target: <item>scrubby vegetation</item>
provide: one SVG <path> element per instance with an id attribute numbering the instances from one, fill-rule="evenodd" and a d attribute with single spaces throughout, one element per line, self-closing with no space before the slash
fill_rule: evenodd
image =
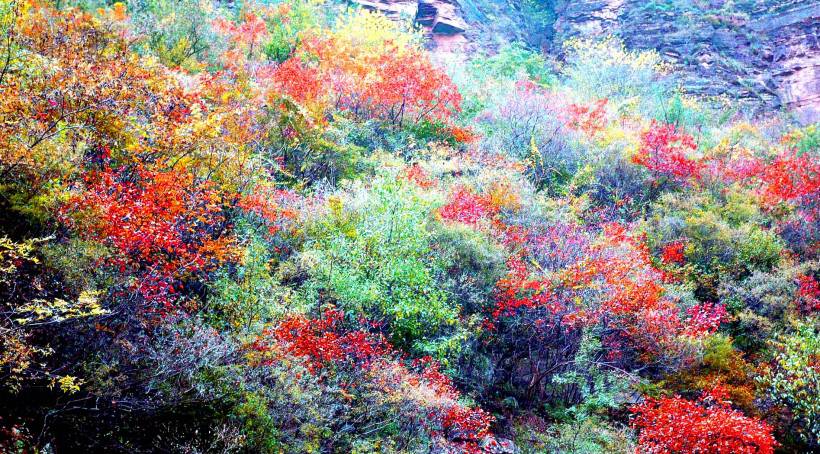
<path id="1" fill-rule="evenodd" d="M 566 42 L 566 60 L 559 69 L 521 44 L 452 64 L 434 61 L 417 33 L 380 15 L 315 0 L 239 4 L 152 0 L 107 4 L 83 1 L 0 0 L 0 421 L 0 452 L 553 452 L 742 453 L 809 452 L 820 449 L 820 220 L 820 154 L 817 126 L 798 126 L 784 113 L 758 119 L 721 111 L 676 89 L 675 72 L 654 52 L 633 52 L 615 40 Z"/>

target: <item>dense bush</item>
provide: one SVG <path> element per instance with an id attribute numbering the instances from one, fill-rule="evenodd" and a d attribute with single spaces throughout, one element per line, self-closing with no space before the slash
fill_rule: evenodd
<path id="1" fill-rule="evenodd" d="M 677 397 L 650 400 L 632 409 L 636 414 L 632 424 L 640 430 L 639 449 L 648 452 L 718 452 L 773 453 L 776 444 L 771 434 L 771 428 L 764 423 L 744 417 L 740 412 L 731 409 L 721 390 L 713 390 L 694 402 Z"/>
<path id="2" fill-rule="evenodd" d="M 820 166 L 816 125 L 798 127 L 779 114 L 763 120 L 734 117 L 670 86 L 675 74 L 656 53 L 630 50 L 615 39 L 568 42 L 560 62 L 518 43 L 449 60 L 426 50 L 424 36 L 381 14 L 321 1 L 242 2 L 136 1 L 125 2 L 0 0 L 0 369 L 0 452 L 578 452 L 812 452 L 818 450 L 818 359 Z"/>

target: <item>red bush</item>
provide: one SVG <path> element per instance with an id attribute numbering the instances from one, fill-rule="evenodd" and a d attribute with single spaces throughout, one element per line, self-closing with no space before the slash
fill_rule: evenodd
<path id="1" fill-rule="evenodd" d="M 490 202 L 487 197 L 479 196 L 466 187 L 457 187 L 451 195 L 448 203 L 439 209 L 439 214 L 442 219 L 473 225 L 477 225 L 483 220 L 488 219 L 498 211 Z"/>
<path id="2" fill-rule="evenodd" d="M 685 244 L 681 241 L 674 241 L 669 243 L 664 246 L 661 253 L 661 257 L 664 263 L 669 264 L 681 264 L 685 262 L 684 249 Z"/>
<path id="3" fill-rule="evenodd" d="M 700 173 L 704 166 L 702 162 L 690 156 L 697 151 L 697 147 L 692 136 L 680 131 L 672 124 L 660 125 L 653 122 L 649 130 L 643 133 L 641 139 L 640 150 L 632 159 L 634 163 L 645 167 L 654 173 L 663 175 L 680 182 L 695 180 L 700 180 Z"/>
<path id="4" fill-rule="evenodd" d="M 87 187 L 62 206 L 59 213 L 62 220 L 82 237 L 97 241 L 111 248 L 113 252 L 109 262 L 121 275 L 130 274 L 138 278 L 132 287 L 152 306 L 158 306 L 165 310 L 172 309 L 180 279 L 190 274 L 210 270 L 232 256 L 231 238 L 226 233 L 226 220 L 222 212 L 222 200 L 219 192 L 212 189 L 208 183 L 198 182 L 190 173 L 174 171 L 159 172 L 140 169 L 132 171 L 106 169 L 102 171 L 87 173 L 84 178 Z"/>
<path id="5" fill-rule="evenodd" d="M 808 313 L 820 311 L 820 284 L 813 276 L 807 275 L 802 275 L 797 278 L 798 282 L 797 301 L 798 309 L 803 313 Z"/>
<path id="6" fill-rule="evenodd" d="M 772 435 L 772 429 L 765 422 L 744 416 L 741 412 L 733 409 L 725 399 L 725 393 L 720 389 L 705 394 L 695 402 L 676 396 L 670 398 L 648 399 L 643 403 L 632 407 L 631 411 L 635 414 L 631 425 L 639 431 L 639 452 L 655 454 L 667 453 L 762 454 L 773 454 L 776 443 Z"/>
<path id="7" fill-rule="evenodd" d="M 606 106 L 609 99 L 601 99 L 588 106 L 573 104 L 568 105 L 567 112 L 569 117 L 568 126 L 573 129 L 579 130 L 590 136 L 593 136 L 603 130 L 606 125 Z"/>
<path id="8" fill-rule="evenodd" d="M 343 387 L 355 393 L 357 388 L 371 388 L 383 393 L 383 402 L 402 402 L 415 407 L 416 411 L 403 415 L 415 425 L 426 429 L 447 452 L 480 452 L 479 443 L 486 439 L 491 441 L 490 424 L 494 418 L 481 409 L 467 406 L 460 402 L 461 395 L 448 376 L 441 372 L 438 364 L 427 357 L 414 361 L 409 365 L 399 358 L 399 354 L 380 336 L 361 329 L 353 330 L 345 328 L 343 312 L 331 308 L 317 318 L 309 318 L 301 315 L 291 316 L 257 338 L 249 347 L 258 356 L 250 355 L 252 365 L 259 366 L 271 365 L 286 358 L 303 358 L 309 373 L 324 381 L 337 380 Z M 331 369 L 333 373 L 321 374 Z"/>
<path id="9" fill-rule="evenodd" d="M 315 373 L 331 364 L 344 362 L 363 367 L 374 359 L 389 354 L 391 350 L 382 337 L 359 330 L 346 332 L 342 327 L 343 313 L 335 309 L 326 310 L 320 318 L 310 319 L 302 315 L 295 315 L 285 319 L 272 329 L 266 330 L 251 347 L 258 352 L 280 350 L 287 354 L 306 359 L 308 370 Z"/>
<path id="10" fill-rule="evenodd" d="M 764 204 L 772 206 L 782 202 L 790 202 L 811 194 L 820 192 L 820 162 L 809 153 L 798 154 L 794 151 L 786 151 L 777 156 L 773 161 L 764 167 L 760 176 L 762 183 L 759 191 Z"/>

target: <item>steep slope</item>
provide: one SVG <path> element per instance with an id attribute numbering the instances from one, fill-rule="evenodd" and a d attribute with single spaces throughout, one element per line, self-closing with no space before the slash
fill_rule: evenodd
<path id="1" fill-rule="evenodd" d="M 820 121 L 820 3 L 810 0 L 748 0 L 735 2 L 723 0 L 685 0 L 670 2 L 635 0 L 566 0 L 552 1 L 490 0 L 353 0 L 362 6 L 384 12 L 392 17 L 411 20 L 426 32 L 434 49 L 439 52 L 462 52 L 491 51 L 500 44 L 517 40 L 547 51 L 560 60 L 563 41 L 575 37 L 593 38 L 613 35 L 621 38 L 630 49 L 655 49 L 678 70 L 681 86 L 689 93 L 711 97 L 754 113 L 784 108 L 794 111 L 797 117 L 805 123 Z"/>

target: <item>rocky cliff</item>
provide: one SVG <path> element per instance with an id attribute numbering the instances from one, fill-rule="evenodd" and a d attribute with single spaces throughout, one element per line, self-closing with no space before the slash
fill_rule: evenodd
<path id="1" fill-rule="evenodd" d="M 727 1 L 723 0 L 691 1 L 598 0 L 573 0 L 557 5 L 553 49 L 558 50 L 557 44 L 572 36 L 596 36 L 611 34 L 621 37 L 628 47 L 639 49 L 656 49 L 680 70 L 682 84 L 688 92 L 710 96 L 724 96 L 751 109 L 789 108 L 806 122 L 820 120 L 820 2 L 809 0 Z"/>
<path id="2" fill-rule="evenodd" d="M 757 111 L 785 108 L 792 110 L 805 122 L 820 121 L 820 2 L 813 0 L 541 0 L 353 0 L 364 7 L 382 11 L 394 18 L 403 17 L 415 22 L 428 36 L 432 47 L 443 52 L 489 50 L 504 42 L 518 40 L 545 51 L 560 59 L 562 41 L 572 37 L 618 36 L 632 49 L 655 49 L 679 70 L 682 85 L 688 93 L 725 98 L 748 110 Z"/>
<path id="3" fill-rule="evenodd" d="M 352 0 L 353 3 L 368 9 L 382 12 L 389 17 L 398 20 L 407 20 L 423 30 L 434 47 L 452 49 L 457 48 L 461 49 L 468 41 L 464 34 L 469 28 L 457 1 L 458 0 Z"/>
<path id="4" fill-rule="evenodd" d="M 500 45 L 514 41 L 522 41 L 536 48 L 548 48 L 551 42 L 553 15 L 552 0 L 503 0 L 347 0 L 352 4 L 379 11 L 392 18 L 411 22 L 425 33 L 433 50 L 439 52 L 471 53 L 478 51 L 492 51 Z"/>

